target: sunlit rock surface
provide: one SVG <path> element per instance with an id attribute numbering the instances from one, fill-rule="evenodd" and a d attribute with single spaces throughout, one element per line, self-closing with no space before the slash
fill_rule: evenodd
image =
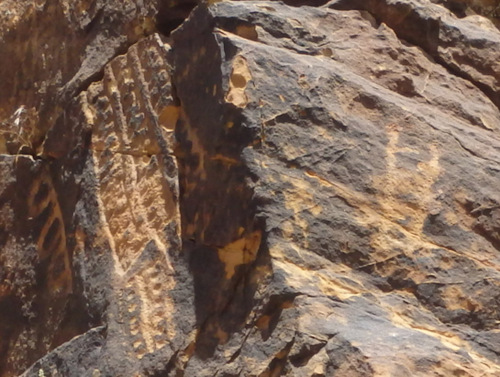
<path id="1" fill-rule="evenodd" d="M 2 79 L 0 98 L 0 346 L 0 376 L 319 376 L 499 376 L 500 372 L 500 34 L 493 21 L 474 13 L 494 4 L 418 0 L 332 1 L 328 3 L 243 1 L 196 5 L 188 2 L 54 2 L 8 2 L 0 4 L 2 54 L 13 57 L 0 63 Z"/>

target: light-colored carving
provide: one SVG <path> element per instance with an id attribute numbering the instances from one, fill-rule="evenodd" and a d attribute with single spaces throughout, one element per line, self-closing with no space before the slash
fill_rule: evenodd
<path id="1" fill-rule="evenodd" d="M 230 78 L 229 89 L 226 95 L 226 101 L 233 104 L 238 107 L 242 108 L 246 107 L 248 102 L 248 98 L 245 92 L 248 83 L 252 78 L 248 65 L 247 60 L 243 56 L 237 55 L 233 61 L 232 72 Z"/>

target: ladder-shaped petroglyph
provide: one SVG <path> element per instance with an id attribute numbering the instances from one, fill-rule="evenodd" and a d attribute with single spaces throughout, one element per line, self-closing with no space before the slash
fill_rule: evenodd
<path id="1" fill-rule="evenodd" d="M 178 190 L 177 166 L 173 151 L 173 132 L 179 111 L 171 95 L 171 86 L 166 57 L 168 50 L 157 35 L 142 40 L 130 48 L 126 54 L 116 57 L 105 67 L 103 79 L 91 85 L 85 95 L 80 96 L 80 107 L 85 117 L 84 121 L 92 130 L 90 149 L 92 164 L 97 183 L 96 192 L 102 222 L 100 226 L 107 238 L 115 265 L 111 277 L 118 298 L 117 307 L 125 332 L 130 338 L 130 343 L 138 359 L 163 348 L 174 338 L 175 329 L 170 326 L 176 322 L 171 319 L 174 307 L 170 293 L 177 281 L 168 256 L 180 245 L 180 218 L 178 204 Z"/>
<path id="2" fill-rule="evenodd" d="M 129 326 L 127 332 L 131 338 L 131 344 L 138 358 L 143 358 L 147 353 L 152 353 L 163 348 L 176 336 L 175 321 L 173 317 L 175 310 L 175 305 L 168 293 L 175 288 L 175 280 L 167 271 L 173 270 L 167 258 L 157 247 L 154 242 L 150 242 L 146 250 L 131 267 L 125 277 L 124 282 L 123 296 L 124 300 L 121 306 L 121 315 Z"/>
<path id="3" fill-rule="evenodd" d="M 66 233 L 62 214 L 57 195 L 52 182 L 48 168 L 40 162 L 38 168 L 31 171 L 35 171 L 28 193 L 27 198 L 28 219 L 32 225 L 33 235 L 35 239 L 39 259 L 41 263 L 47 263 L 48 267 L 47 274 L 47 283 L 50 291 L 57 295 L 70 293 L 72 289 L 72 279 L 71 264 L 66 242 Z"/>
<path id="4" fill-rule="evenodd" d="M 86 112 L 94 118 L 89 121 L 93 124 L 92 137 L 92 149 L 99 186 L 99 194 L 109 232 L 112 236 L 112 247 L 123 270 L 127 270 L 151 239 L 165 249 L 168 242 L 165 237 L 163 229 L 168 222 L 178 220 L 177 200 L 176 163 L 171 153 L 170 140 L 172 132 L 162 125 L 158 115 L 166 107 L 171 105 L 170 86 L 165 57 L 166 49 L 157 37 L 151 37 L 131 47 L 127 54 L 117 57 L 105 68 L 103 81 L 92 85 L 89 89 L 85 106 L 90 110 Z"/>

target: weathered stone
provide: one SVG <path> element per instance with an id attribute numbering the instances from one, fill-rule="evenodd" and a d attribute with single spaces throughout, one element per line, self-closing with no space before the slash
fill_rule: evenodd
<path id="1" fill-rule="evenodd" d="M 0 230 L 0 245 L 2 249 L 0 256 L 0 318 L 2 339 L 0 353 L 0 362 L 7 375 L 13 371 L 21 372 L 31 363 L 44 355 L 53 348 L 77 334 L 87 323 L 83 313 L 77 313 L 81 308 L 78 302 L 69 297 L 73 286 L 70 259 L 66 245 L 66 231 L 57 194 L 54 189 L 49 169 L 42 161 L 26 156 L 10 156 L 2 155 L 1 162 L 2 187 L 0 193 L 2 226 Z"/>
<path id="2" fill-rule="evenodd" d="M 176 26 L 170 22 L 157 23 L 156 16 L 161 11 L 162 19 L 166 19 L 179 12 L 179 8 L 191 9 L 195 2 L 179 0 L 127 1 L 80 0 L 76 1 L 60 0 L 55 1 L 5 0 L 0 5 L 0 50 L 4 58 L 0 62 L 0 120 L 6 119 L 21 106 L 36 108 L 40 116 L 37 129 L 32 141 L 38 149 L 45 133 L 54 123 L 71 98 L 83 90 L 92 82 L 100 79 L 105 65 L 115 56 L 125 52 L 130 45 L 155 32 L 158 24 L 164 32 L 169 32 Z"/>
<path id="3" fill-rule="evenodd" d="M 315 2 L 290 0 L 286 3 L 259 1 L 227 2 L 199 5 L 149 2 L 88 4 L 93 10 L 89 27 L 76 13 L 77 7 L 3 3 L 0 8 L 16 13 L 0 30 L 7 51 L 30 51 L 37 38 L 16 44 L 27 21 L 71 13 L 79 23 L 60 20 L 38 37 L 55 45 L 76 39 L 67 60 L 53 61 L 47 71 L 22 65 L 18 70 L 50 91 L 20 90 L 12 76 L 3 82 L 5 99 L 0 94 L 0 172 L 0 376 L 260 376 L 496 376 L 500 374 L 500 257 L 500 96 L 500 33 L 489 21 L 476 15 L 464 17 L 448 2 L 424 0 L 384 0 Z M 102 52 L 98 51 L 115 26 L 116 36 Z M 141 19 L 151 26 L 129 37 Z M 56 26 L 66 22 L 67 34 L 59 35 Z M 6 77 L 8 62 L 0 63 L 0 74 Z M 88 39 L 77 39 L 91 29 Z M 480 3 L 467 2 L 471 10 Z"/>
<path id="4" fill-rule="evenodd" d="M 495 23 L 496 27 L 500 26 L 500 2 L 497 0 L 430 0 L 433 2 L 443 5 L 450 10 L 457 16 L 460 18 L 478 14 L 488 18 Z"/>
<path id="5" fill-rule="evenodd" d="M 2 192 L 5 203 L 3 221 L 21 229 L 5 229 L 14 237 L 6 239 L 7 260 L 2 265 L 12 268 L 12 274 L 23 274 L 21 279 L 8 275 L 6 282 L 19 280 L 20 287 L 10 285 L 2 297 L 19 305 L 19 319 L 26 318 L 43 327 L 39 329 L 26 322 L 26 331 L 45 336 L 36 342 L 30 341 L 30 335 L 6 332 L 4 339 L 9 340 L 5 375 L 21 371 L 56 346 L 93 326 L 106 325 L 106 336 L 99 354 L 86 368 L 99 370 L 106 375 L 127 375 L 148 369 L 157 370 L 155 359 L 160 352 L 164 361 L 189 339 L 182 330 L 191 331 L 189 313 L 191 305 L 184 309 L 182 302 L 190 303 L 191 293 L 183 291 L 193 286 L 184 281 L 185 287 L 176 287 L 178 279 L 186 279 L 180 254 L 177 167 L 171 152 L 173 127 L 171 120 L 174 109 L 166 57 L 167 47 L 157 35 L 136 43 L 126 54 L 113 60 L 105 67 L 103 80 L 93 84 L 70 104 L 55 126 L 50 130 L 44 143 L 43 159 L 9 156 L 12 181 Z M 89 350 L 80 347 L 86 335 L 69 342 L 57 355 L 35 365 L 27 375 L 36 374 L 40 370 L 59 370 L 51 375 L 69 375 L 53 363 L 67 355 L 70 360 Z M 29 310 L 30 301 L 49 296 L 37 305 L 39 310 Z M 20 342 L 26 342 L 23 347 L 27 355 L 22 356 L 18 349 Z M 29 297 L 23 291 L 31 292 L 33 285 L 39 289 Z M 70 300 L 76 300 L 78 308 L 69 306 Z M 175 344 L 177 349 L 168 351 L 166 346 Z M 175 319 L 177 310 L 182 311 L 182 318 Z M 78 319 L 84 328 L 71 324 Z M 40 270 L 36 279 L 31 270 Z M 21 258 L 20 249 L 28 256 Z M 68 272 L 60 278 L 61 270 Z"/>
<path id="6" fill-rule="evenodd" d="M 204 313 L 211 312 L 210 325 L 200 331 L 199 339 L 212 339 L 199 344 L 185 371 L 186 375 L 209 376 L 219 369 L 222 375 L 270 376 L 361 375 L 498 374 L 498 357 L 492 348 L 471 339 L 496 328 L 499 291 L 497 263 L 498 245 L 492 241 L 492 216 L 487 217 L 488 227 L 478 220 L 481 202 L 489 215 L 499 201 L 495 187 L 499 177 L 498 141 L 499 110 L 483 92 L 470 82 L 450 72 L 417 47 L 401 42 L 393 31 L 366 12 L 307 8 L 299 10 L 274 3 L 220 3 L 208 9 L 199 8 L 174 36 L 174 78 L 184 115 L 178 128 L 181 169 L 183 233 L 194 241 L 195 258 L 214 259 L 214 269 L 226 272 L 225 280 L 217 277 L 218 292 L 234 291 L 231 303 L 220 305 L 215 297 L 203 305 Z M 254 231 L 263 226 L 262 242 L 256 255 L 239 242 L 240 249 L 231 248 L 232 259 L 220 251 L 241 240 L 238 229 Z M 237 330 L 227 325 L 226 316 L 249 302 L 245 289 L 251 289 L 255 303 Z M 250 227 L 240 203 L 247 203 L 255 219 Z M 242 170 L 249 169 L 246 181 L 231 182 Z M 193 278 L 207 282 L 198 269 Z M 223 233 L 211 224 L 227 224 Z M 491 29 L 491 38 L 498 38 L 498 32 Z M 239 270 L 234 269 L 235 260 L 240 260 Z"/>
<path id="7" fill-rule="evenodd" d="M 356 0 L 352 1 L 344 0 L 335 0 L 330 3 L 333 8 L 342 9 L 362 9 L 367 11 L 380 22 L 385 23 L 395 31 L 399 37 L 423 49 L 437 61 L 458 76 L 465 78 L 485 92 L 496 106 L 500 107 L 500 36 L 493 24 L 483 17 L 472 16 L 462 19 L 458 19 L 441 6 L 435 5 L 428 0 L 414 0 L 410 2 L 398 0 Z"/>

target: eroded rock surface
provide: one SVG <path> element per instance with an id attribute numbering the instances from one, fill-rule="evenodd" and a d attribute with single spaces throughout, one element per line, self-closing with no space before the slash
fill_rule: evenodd
<path id="1" fill-rule="evenodd" d="M 200 5 L 182 22 L 194 4 L 136 3 L 136 15 L 145 10 L 151 31 L 127 41 L 125 51 L 101 54 L 93 75 L 79 76 L 90 48 L 71 52 L 70 77 L 53 85 L 62 94 L 53 118 L 40 119 L 45 107 L 35 100 L 26 100 L 9 80 L 3 83 L 15 96 L 2 106 L 0 209 L 0 376 L 280 376 L 500 376 L 500 193 L 500 32 L 486 17 L 462 15 L 447 2 L 383 0 L 357 1 L 334 0 L 327 4 L 244 1 Z M 93 42 L 113 25 L 100 18 Z M 48 84 L 58 76 L 50 69 L 38 78 Z M 31 12 L 11 24 L 13 37 Z M 38 99 L 49 102 L 51 94 L 36 93 Z"/>

